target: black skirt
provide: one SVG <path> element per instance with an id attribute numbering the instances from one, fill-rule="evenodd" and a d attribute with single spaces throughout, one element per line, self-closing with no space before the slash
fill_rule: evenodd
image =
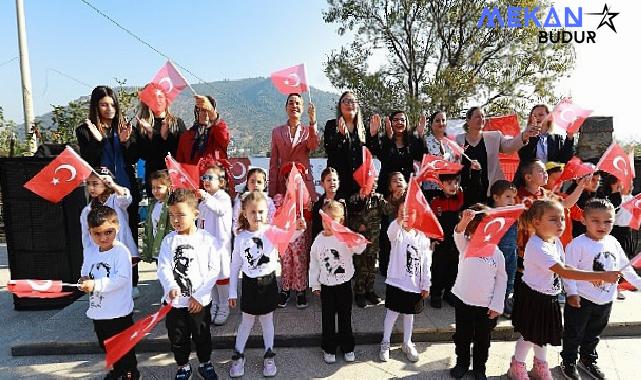
<path id="1" fill-rule="evenodd" d="M 529 287 L 525 282 L 521 282 L 519 291 L 515 294 L 512 321 L 515 331 L 520 333 L 525 341 L 533 342 L 537 345 L 542 346 L 549 344 L 553 346 L 561 346 L 561 341 L 563 328 L 561 311 L 557 295 L 550 295 L 538 292 Z"/>
<path id="2" fill-rule="evenodd" d="M 626 255 L 629 259 L 635 256 L 634 247 L 634 243 L 632 237 L 632 233 L 630 227 L 625 227 L 614 225 L 610 234 L 617 239 Z"/>
<path id="3" fill-rule="evenodd" d="M 422 312 L 424 308 L 424 303 L 420 293 L 407 292 L 389 284 L 386 287 L 385 306 L 390 310 L 404 314 L 418 314 Z"/>
<path id="4" fill-rule="evenodd" d="M 243 272 L 242 284 L 241 311 L 253 315 L 263 315 L 272 312 L 276 309 L 278 302 L 278 291 L 275 272 L 262 277 L 254 278 L 248 277 Z"/>

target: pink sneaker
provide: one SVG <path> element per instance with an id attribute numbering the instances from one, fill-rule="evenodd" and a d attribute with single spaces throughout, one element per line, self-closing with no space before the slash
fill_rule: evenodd
<path id="1" fill-rule="evenodd" d="M 532 379 L 541 380 L 553 380 L 551 372 L 546 361 L 541 361 L 535 358 L 534 357 L 533 368 L 531 373 L 532 375 Z"/>
<path id="2" fill-rule="evenodd" d="M 517 361 L 513 355 L 507 374 L 508 378 L 512 380 L 528 380 L 530 379 L 528 375 L 525 363 Z"/>

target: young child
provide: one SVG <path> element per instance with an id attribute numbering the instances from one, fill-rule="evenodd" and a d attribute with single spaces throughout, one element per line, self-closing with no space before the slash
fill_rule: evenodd
<path id="1" fill-rule="evenodd" d="M 214 325 L 219 326 L 226 324 L 229 314 L 228 300 L 229 296 L 229 276 L 231 257 L 232 219 L 232 205 L 230 196 L 221 188 L 225 186 L 225 173 L 223 168 L 214 165 L 208 167 L 201 177 L 204 189 L 199 189 L 198 194 L 200 200 L 199 207 L 198 226 L 212 235 L 215 239 L 221 259 L 220 266 L 220 277 L 216 282 L 212 294 L 211 317 Z"/>
<path id="2" fill-rule="evenodd" d="M 505 264 L 505 269 L 507 276 L 507 282 L 503 314 L 507 318 L 511 318 L 513 306 L 513 297 L 511 297 L 514 288 L 514 284 L 517 268 L 517 234 L 518 223 L 514 223 L 506 232 L 499 242 L 498 249 L 503 253 Z M 490 194 L 493 204 L 493 208 L 513 206 L 516 205 L 517 189 L 513 183 L 506 180 L 498 180 L 490 187 Z"/>
<path id="3" fill-rule="evenodd" d="M 170 177 L 167 170 L 159 170 L 152 173 L 149 177 L 151 184 L 151 190 L 153 195 L 153 199 L 149 205 L 147 216 L 145 223 L 145 230 L 143 239 L 142 258 L 147 262 L 157 262 L 160 245 L 165 236 L 171 231 L 171 226 L 168 216 L 168 209 L 166 203 L 168 197 L 171 190 L 171 184 Z"/>
<path id="4" fill-rule="evenodd" d="M 585 227 L 582 221 L 582 214 L 585 203 L 592 198 L 598 198 L 602 197 L 599 193 L 602 174 L 599 170 L 590 176 L 584 177 L 583 182 L 583 186 L 579 197 L 571 209 L 572 225 L 572 236 L 575 237 L 582 235 L 585 231 Z M 581 180 L 571 186 L 567 191 L 576 191 L 577 188 L 580 188 Z"/>
<path id="5" fill-rule="evenodd" d="M 599 336 L 607 325 L 614 300 L 617 294 L 617 284 L 567 280 L 563 282 L 568 295 L 564 310 L 564 322 L 562 359 L 561 368 L 564 376 L 569 379 L 580 379 L 577 369 L 577 359 L 580 350 L 580 358 L 578 366 L 594 379 L 606 379 L 596 363 L 598 356 L 596 350 L 599 340 Z M 583 209 L 583 221 L 586 227 L 586 233 L 577 237 L 567 246 L 565 258 L 566 264 L 580 270 L 609 271 L 620 271 L 624 278 L 637 288 L 641 288 L 641 279 L 629 264 L 626 254 L 617 240 L 610 234 L 615 218 L 615 208 L 609 200 L 593 199 L 586 203 Z"/>
<path id="6" fill-rule="evenodd" d="M 435 196 L 430 203 L 432 209 L 436 215 L 444 233 L 444 239 L 433 243 L 434 249 L 432 257 L 431 272 L 430 305 L 434 308 L 441 308 L 443 298 L 453 308 L 457 303 L 451 291 L 456 279 L 459 257 L 454 239 L 454 229 L 459 220 L 459 213 L 463 206 L 464 202 L 463 192 L 460 188 L 460 176 L 456 174 L 442 174 L 438 176 L 442 184 L 442 192 Z"/>
<path id="7" fill-rule="evenodd" d="M 336 362 L 336 348 L 340 346 L 346 362 L 351 362 L 355 361 L 354 346 L 354 337 L 352 331 L 351 319 L 352 301 L 351 279 L 355 271 L 353 260 L 357 258 L 353 253 L 360 254 L 365 250 L 365 245 L 350 249 L 334 236 L 330 225 L 323 222 L 324 229 L 315 239 L 310 251 L 310 262 L 309 279 L 313 294 L 321 297 L 322 317 L 322 348 L 324 352 L 324 359 L 327 364 Z M 343 204 L 333 200 L 327 200 L 322 209 L 334 221 L 343 224 L 345 213 Z M 336 315 L 338 315 L 338 333 L 336 333 Z"/>
<path id="8" fill-rule="evenodd" d="M 83 261 L 81 269 L 80 290 L 90 294 L 87 317 L 93 320 L 94 330 L 101 348 L 105 350 L 104 341 L 133 325 L 133 301 L 131 297 L 131 282 L 132 270 L 130 253 L 127 247 L 116 239 L 120 227 L 119 218 L 115 210 L 105 206 L 97 205 L 88 213 L 86 221 L 93 244 L 84 249 Z M 111 379 L 140 379 L 140 374 L 137 368 L 135 349 L 132 349 L 116 362 L 106 378 Z"/>
<path id="9" fill-rule="evenodd" d="M 418 361 L 418 353 L 411 339 L 414 315 L 422 312 L 424 308 L 424 299 L 428 297 L 430 285 L 430 264 L 431 259 L 430 240 L 422 232 L 407 227 L 416 220 L 416 210 L 409 210 L 407 215 L 401 206 L 398 212 L 398 217 L 390 225 L 387 234 L 392 245 L 386 283 L 386 291 L 385 304 L 387 311 L 385 316 L 383 337 L 379 356 L 381 361 L 385 362 L 389 360 L 390 340 L 393 327 L 399 315 L 403 314 L 403 342 L 402 349 L 409 361 L 414 362 Z"/>
<path id="10" fill-rule="evenodd" d="M 548 176 L 547 182 L 544 188 L 557 194 L 560 190 L 562 183 L 559 182 L 559 178 L 561 177 L 564 167 L 563 163 L 549 161 L 545 163 L 546 172 Z"/>
<path id="11" fill-rule="evenodd" d="M 264 169 L 257 167 L 255 167 L 248 170 L 246 184 L 244 191 L 242 193 L 258 191 L 259 192 L 265 192 L 267 183 L 267 175 Z M 233 213 L 233 233 L 236 234 L 238 230 L 238 223 L 241 207 L 241 198 L 242 194 L 238 194 L 234 200 Z M 271 197 L 267 196 L 268 208 L 268 217 L 267 222 L 271 224 L 271 222 L 276 210 L 274 203 Z"/>
<path id="12" fill-rule="evenodd" d="M 517 342 L 508 372 L 509 379 L 529 379 L 525 363 L 529 350 L 534 347 L 534 362 L 532 376 L 539 379 L 553 379 L 546 360 L 547 345 L 561 346 L 562 324 L 560 306 L 557 298 L 561 290 L 561 278 L 574 280 L 616 282 L 620 273 L 616 271 L 596 272 L 574 269 L 564 264 L 563 248 L 559 238 L 564 230 L 564 209 L 559 202 L 551 200 L 536 200 L 526 212 L 527 225 L 536 233 L 529 239 L 525 249 L 523 280 L 520 284 L 520 290 L 516 292 L 512 322 L 515 331 L 522 335 Z"/>
<path id="13" fill-rule="evenodd" d="M 214 238 L 205 230 L 195 227 L 198 216 L 198 201 L 193 192 L 185 189 L 177 189 L 168 197 L 169 217 L 174 230 L 163 239 L 158 260 L 157 274 L 163 289 L 163 302 L 169 302 L 173 306 L 166 318 L 166 325 L 171 347 L 178 368 L 175 379 L 189 379 L 193 373 L 189 360 L 193 340 L 199 361 L 198 374 L 205 379 L 216 379 L 217 377 L 210 359 L 212 351 L 210 327 L 211 317 L 210 312 L 211 294 L 215 281 L 219 277 L 221 258 L 221 248 Z"/>
<path id="14" fill-rule="evenodd" d="M 241 323 L 238 328 L 230 372 L 230 377 L 240 377 L 244 375 L 244 366 L 245 362 L 244 351 L 249 336 L 257 316 L 261 324 L 265 349 L 263 365 L 263 375 L 267 377 L 275 376 L 277 372 L 273 351 L 274 335 L 273 313 L 279 301 L 279 297 L 276 279 L 276 272 L 278 264 L 278 253 L 276 249 L 265 235 L 268 226 L 266 222 L 268 213 L 267 196 L 262 192 L 247 192 L 242 199 L 242 207 L 239 223 L 240 229 L 235 239 L 232 255 L 229 300 L 229 304 L 232 308 L 236 307 L 238 296 L 237 287 L 239 275 L 242 271 L 242 298 L 240 304 L 242 315 Z M 299 231 L 306 227 L 303 219 L 299 219 L 297 227 Z"/>
<path id="15" fill-rule="evenodd" d="M 386 217 L 390 212 L 388 205 L 382 194 L 376 193 L 373 188 L 369 194 L 364 194 L 362 188 L 360 192 L 351 196 L 347 203 L 348 213 L 349 217 L 348 224 L 351 229 L 364 235 L 370 242 L 364 252 L 360 255 L 354 256 L 355 275 L 354 288 L 354 297 L 356 305 L 362 308 L 365 307 L 368 301 L 373 305 L 377 305 L 381 302 L 381 298 L 374 290 L 374 285 L 376 273 L 376 262 L 379 252 L 379 245 L 382 219 Z"/>
<path id="16" fill-rule="evenodd" d="M 340 184 L 339 176 L 335 168 L 330 167 L 326 167 L 321 174 L 321 186 L 324 190 L 324 194 L 320 196 L 318 200 L 314 204 L 312 210 L 312 238 L 314 238 L 324 229 L 323 226 L 322 219 L 319 212 L 322 208 L 326 201 L 333 200 L 341 200 L 336 197 Z"/>
<path id="17" fill-rule="evenodd" d="M 386 213 L 385 211 L 386 217 L 381 219 L 381 231 L 387 231 L 391 223 L 398 214 L 398 210 L 405 200 L 405 193 L 407 189 L 407 183 L 402 173 L 398 172 L 392 172 L 389 176 L 389 181 L 388 186 L 389 190 L 389 194 L 386 199 L 388 203 Z M 388 265 L 389 265 L 391 245 L 387 233 L 380 234 L 379 243 L 379 271 L 383 277 L 387 277 Z"/>
<path id="18" fill-rule="evenodd" d="M 87 180 L 87 189 L 90 199 L 89 204 L 82 210 L 80 218 L 82 234 L 82 239 L 83 249 L 85 250 L 95 244 L 90 237 L 87 217 L 91 209 L 98 205 L 103 205 L 111 208 L 115 210 L 121 227 L 118 231 L 117 240 L 125 245 L 128 249 L 132 258 L 132 263 L 133 267 L 132 272 L 132 298 L 138 298 L 139 292 L 137 287 L 138 279 L 138 269 L 137 264 L 139 260 L 139 255 L 136 242 L 134 241 L 132 233 L 129 227 L 129 218 L 127 209 L 133 200 L 130 191 L 125 187 L 120 186 L 115 183 L 115 178 L 108 168 L 104 167 L 100 167 L 95 169 Z"/>
<path id="19" fill-rule="evenodd" d="M 455 367 L 450 370 L 451 376 L 458 379 L 462 378 L 468 372 L 470 363 L 470 344 L 474 341 L 473 354 L 473 371 L 475 379 L 486 379 L 486 365 L 491 336 L 491 332 L 496 325 L 498 317 L 503 311 L 507 282 L 504 255 L 497 246 L 491 257 L 465 257 L 464 254 L 468 244 L 468 239 L 473 235 L 484 216 L 483 212 L 488 208 L 480 203 L 464 211 L 460 221 L 454 229 L 454 239 L 460 256 L 458 264 L 458 275 L 452 291 L 458 299 L 455 308 L 455 318 L 456 330 L 454 337 L 457 358 Z"/>

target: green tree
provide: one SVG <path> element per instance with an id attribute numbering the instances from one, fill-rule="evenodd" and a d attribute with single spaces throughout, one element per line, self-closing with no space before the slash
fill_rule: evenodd
<path id="1" fill-rule="evenodd" d="M 72 145 L 76 144 L 75 129 L 80 125 L 85 122 L 88 116 L 88 99 L 72 101 L 67 106 L 53 105 L 52 118 L 54 126 L 50 129 L 43 132 L 43 140 L 49 142 L 60 144 L 65 144 Z"/>
<path id="2" fill-rule="evenodd" d="M 17 124 L 12 120 L 5 120 L 3 109 L 0 105 L 0 157 L 17 156 L 24 154 L 27 149 L 26 143 L 17 138 Z"/>
<path id="3" fill-rule="evenodd" d="M 523 112 L 534 102 L 555 103 L 554 89 L 557 78 L 568 72 L 574 65 L 575 54 L 571 44 L 538 44 L 538 29 L 534 27 L 508 29 L 477 27 L 483 7 L 498 7 L 503 13 L 509 6 L 524 7 L 540 7 L 539 20 L 549 2 L 530 0 L 471 1 L 467 0 L 372 0 L 328 0 L 329 9 L 324 12 L 324 20 L 328 23 L 337 23 L 339 36 L 351 31 L 354 36 L 352 43 L 329 55 L 325 70 L 329 79 L 337 88 L 349 88 L 357 92 L 366 113 L 385 112 L 395 108 L 408 109 L 414 121 L 420 110 L 445 109 L 456 117 L 469 106 L 479 104 L 488 107 L 491 113 Z M 386 53 L 387 63 L 373 71 L 367 61 L 378 48 Z"/>

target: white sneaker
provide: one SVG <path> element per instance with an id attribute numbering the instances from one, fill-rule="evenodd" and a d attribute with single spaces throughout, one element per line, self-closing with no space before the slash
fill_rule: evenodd
<path id="1" fill-rule="evenodd" d="M 271 349 L 271 348 L 265 353 L 264 357 L 263 372 L 264 377 L 274 377 L 277 373 L 277 368 L 275 362 L 275 355 Z"/>
<path id="2" fill-rule="evenodd" d="M 354 362 L 355 360 L 355 353 L 353 352 L 347 352 L 349 353 L 344 353 L 344 360 L 347 362 Z"/>
<path id="3" fill-rule="evenodd" d="M 229 316 L 229 312 L 228 310 L 224 310 L 219 308 L 217 313 L 213 319 L 213 324 L 217 326 L 221 326 L 225 324 L 227 321 Z"/>
<path id="4" fill-rule="evenodd" d="M 419 359 L 418 353 L 415 347 L 414 343 L 410 343 L 407 345 L 403 344 L 402 349 L 402 350 L 406 355 L 407 359 L 411 362 L 417 362 Z"/>
<path id="5" fill-rule="evenodd" d="M 134 299 L 134 300 L 140 297 L 140 293 L 137 286 L 134 286 L 132 289 L 132 299 Z"/>
<path id="6" fill-rule="evenodd" d="M 238 377 L 242 377 L 244 374 L 244 369 L 245 359 L 243 354 L 239 354 L 236 351 L 232 357 L 232 363 L 229 371 L 230 377 L 234 378 Z"/>
<path id="7" fill-rule="evenodd" d="M 324 360 L 327 364 L 331 364 L 336 362 L 336 358 L 335 354 L 332 354 L 324 352 Z"/>
<path id="8" fill-rule="evenodd" d="M 382 342 L 381 345 L 379 354 L 379 358 L 382 362 L 386 362 L 389 360 L 390 342 Z"/>

